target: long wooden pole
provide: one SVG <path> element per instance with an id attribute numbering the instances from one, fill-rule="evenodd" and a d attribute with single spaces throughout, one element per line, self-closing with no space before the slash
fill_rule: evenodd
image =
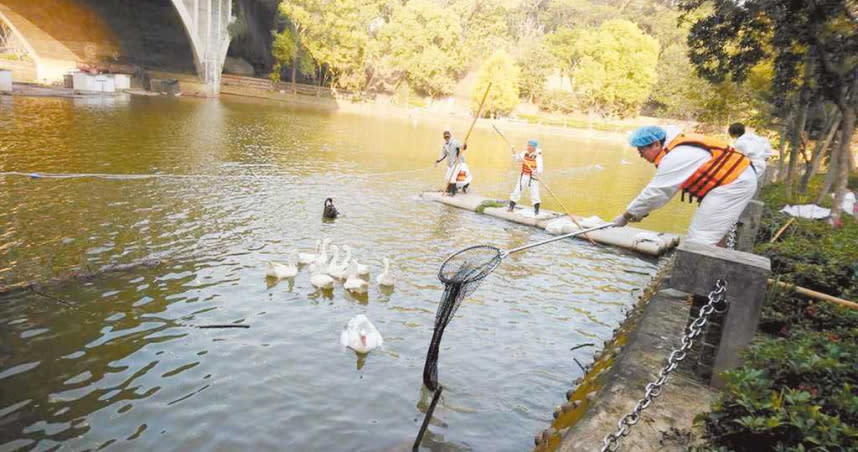
<path id="1" fill-rule="evenodd" d="M 797 293 L 814 299 L 833 303 L 853 309 L 858 309 L 858 303 L 836 297 L 799 286 L 794 285 L 771 279 L 768 280 L 769 285 L 777 284 L 780 287 L 793 290 Z"/>
<path id="2" fill-rule="evenodd" d="M 489 91 L 492 86 L 492 82 L 489 83 L 479 105 L 479 107 L 476 115 L 475 115 L 466 135 L 463 143 L 463 147 L 467 146 L 467 142 L 472 131 L 478 118 L 479 118 Z M 458 151 L 456 157 L 454 164 L 451 168 L 452 168 L 452 173 L 449 180 L 447 181 L 447 185 L 454 183 L 458 172 L 457 167 L 459 162 L 460 156 L 464 150 L 464 149 Z"/>
<path id="3" fill-rule="evenodd" d="M 553 192 L 546 183 L 544 183 L 541 179 L 537 179 L 537 180 L 561 206 L 566 214 L 574 223 L 579 229 L 584 229 L 571 213 L 567 207 L 563 203 Z M 591 244 L 596 245 L 596 242 L 585 233 L 584 236 Z"/>

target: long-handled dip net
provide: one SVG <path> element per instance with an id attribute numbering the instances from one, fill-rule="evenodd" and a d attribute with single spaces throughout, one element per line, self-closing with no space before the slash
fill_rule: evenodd
<path id="1" fill-rule="evenodd" d="M 506 257 L 517 252 L 594 231 L 614 226 L 614 223 L 606 223 L 598 226 L 551 238 L 505 251 L 493 246 L 485 245 L 472 246 L 461 250 L 448 257 L 442 264 L 438 277 L 445 287 L 436 315 L 434 332 L 427 353 L 423 374 L 423 382 L 428 389 L 435 393 L 426 414 L 412 450 L 417 450 L 430 420 L 443 388 L 438 382 L 437 369 L 441 339 L 445 329 L 464 298 L 473 293 L 490 273 L 495 270 Z"/>

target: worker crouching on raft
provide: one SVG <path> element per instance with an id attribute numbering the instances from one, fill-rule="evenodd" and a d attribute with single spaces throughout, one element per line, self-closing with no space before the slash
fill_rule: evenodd
<path id="1" fill-rule="evenodd" d="M 438 158 L 435 162 L 435 167 L 442 161 L 446 159 L 448 168 L 446 174 L 447 185 L 446 190 L 449 195 L 454 196 L 459 188 L 466 194 L 471 181 L 471 175 L 465 160 L 463 153 L 467 148 L 467 144 L 463 144 L 458 140 L 452 137 L 450 128 L 445 128 L 443 135 L 444 143 Z"/>
<path id="2" fill-rule="evenodd" d="M 527 150 L 516 154 L 514 147 L 511 147 L 515 161 L 522 162 L 521 171 L 513 191 L 510 195 L 509 211 L 513 211 L 521 197 L 521 193 L 524 189 L 529 187 L 530 191 L 530 199 L 534 208 L 534 216 L 538 215 L 541 204 L 538 178 L 543 174 L 543 165 L 542 152 L 538 145 L 538 140 L 529 140 L 527 146 Z"/>
<path id="3" fill-rule="evenodd" d="M 756 175 L 748 157 L 720 140 L 695 134 L 682 133 L 678 127 L 647 126 L 636 130 L 631 136 L 629 141 L 632 146 L 636 147 L 641 157 L 654 164 L 657 169 L 654 178 L 628 206 L 625 212 L 612 221 L 618 226 L 624 226 L 630 221 L 638 221 L 654 210 L 664 205 L 681 189 L 683 198 L 699 202 L 699 208 L 693 218 L 685 240 L 710 245 L 717 245 L 725 236 L 754 195 L 757 187 Z"/>

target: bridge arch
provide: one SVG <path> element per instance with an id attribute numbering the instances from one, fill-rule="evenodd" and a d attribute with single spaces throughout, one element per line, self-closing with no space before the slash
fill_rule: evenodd
<path id="1" fill-rule="evenodd" d="M 198 76 L 205 84 L 208 95 L 215 95 L 219 92 L 220 77 L 230 41 L 227 28 L 232 18 L 232 0 L 162 0 L 141 4 L 136 0 L 84 0 L 80 1 L 60 0 L 34 2 L 30 0 L 0 0 L 0 20 L 22 46 L 33 61 L 35 75 L 25 79 L 46 83 L 62 81 L 63 74 L 83 63 L 93 63 L 104 57 L 121 58 L 131 56 L 130 62 L 148 67 L 159 66 L 149 55 L 160 53 L 161 60 L 178 67 L 180 72 L 194 68 Z M 176 24 L 174 29 L 163 23 L 153 33 L 142 21 L 153 14 L 148 20 Z M 154 49 L 149 47 L 158 31 L 167 32 L 166 42 L 155 43 Z M 183 28 L 187 43 L 176 40 L 182 33 L 178 28 Z"/>

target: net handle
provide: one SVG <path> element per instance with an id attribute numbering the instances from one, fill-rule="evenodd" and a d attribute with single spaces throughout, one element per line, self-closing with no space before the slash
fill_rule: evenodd
<path id="1" fill-rule="evenodd" d="M 573 237 L 594 231 L 616 226 L 612 221 L 601 225 L 586 229 L 584 229 L 571 233 L 555 237 L 542 241 L 529 244 L 508 250 L 509 251 L 502 252 L 502 258 L 505 258 L 509 255 L 521 251 L 560 240 Z"/>

